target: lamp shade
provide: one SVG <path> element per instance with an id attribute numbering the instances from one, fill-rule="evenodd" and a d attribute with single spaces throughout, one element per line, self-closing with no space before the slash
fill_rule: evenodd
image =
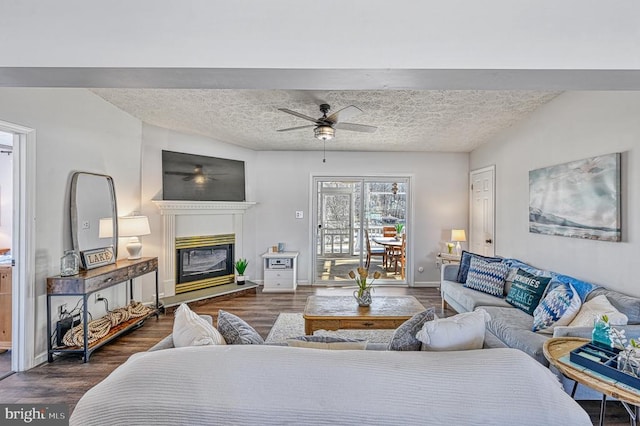
<path id="1" fill-rule="evenodd" d="M 111 218 L 101 218 L 99 221 L 99 238 L 112 238 L 113 236 L 113 219 Z"/>
<path id="2" fill-rule="evenodd" d="M 147 216 L 126 216 L 118 218 L 118 233 L 119 237 L 135 237 L 150 234 L 150 228 Z"/>
<path id="3" fill-rule="evenodd" d="M 451 241 L 458 242 L 464 242 L 466 241 L 466 237 L 465 230 L 461 229 L 452 229 L 451 232 Z"/>

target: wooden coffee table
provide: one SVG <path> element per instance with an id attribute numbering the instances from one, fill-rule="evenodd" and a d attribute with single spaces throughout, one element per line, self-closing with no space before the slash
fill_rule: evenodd
<path id="1" fill-rule="evenodd" d="M 414 296 L 374 296 L 372 303 L 369 307 L 359 307 L 353 296 L 308 296 L 303 316 L 305 320 L 305 334 L 312 335 L 315 330 L 362 329 L 392 329 L 396 328 L 416 314 L 426 309 Z"/>

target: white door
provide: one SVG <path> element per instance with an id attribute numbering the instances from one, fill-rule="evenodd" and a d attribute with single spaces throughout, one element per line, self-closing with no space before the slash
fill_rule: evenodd
<path id="1" fill-rule="evenodd" d="M 495 166 L 492 166 L 470 172 L 470 232 L 469 243 L 470 251 L 476 253 L 486 256 L 495 256 L 495 206 L 494 202 L 495 198 Z"/>

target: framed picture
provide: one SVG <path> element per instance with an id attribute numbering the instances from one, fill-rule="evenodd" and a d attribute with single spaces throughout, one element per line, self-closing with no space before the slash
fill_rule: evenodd
<path id="1" fill-rule="evenodd" d="M 83 266 L 83 268 L 87 270 L 106 265 L 113 263 L 115 263 L 115 259 L 113 247 L 106 247 L 102 248 L 94 249 L 81 252 L 81 259 Z"/>
<path id="2" fill-rule="evenodd" d="M 621 240 L 620 201 L 620 153 L 614 153 L 529 171 L 529 231 L 534 233 L 617 242 Z"/>

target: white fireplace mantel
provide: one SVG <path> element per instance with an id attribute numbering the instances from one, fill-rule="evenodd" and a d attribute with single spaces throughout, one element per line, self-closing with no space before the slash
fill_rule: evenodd
<path id="1" fill-rule="evenodd" d="M 243 239 L 243 216 L 246 210 L 258 203 L 254 202 L 184 201 L 152 200 L 163 217 L 163 236 L 162 255 L 159 260 L 161 280 L 164 285 L 165 296 L 171 296 L 175 294 L 176 266 L 175 242 L 176 238 L 176 216 L 189 215 L 226 215 L 232 217 L 233 228 L 232 232 L 236 235 L 235 253 L 236 258 L 243 257 L 242 243 Z"/>
<path id="2" fill-rule="evenodd" d="M 236 202 L 202 201 L 179 201 L 157 200 L 152 200 L 160 211 L 162 215 L 168 215 L 209 214 L 242 214 L 246 210 L 256 204 L 256 202 Z"/>

